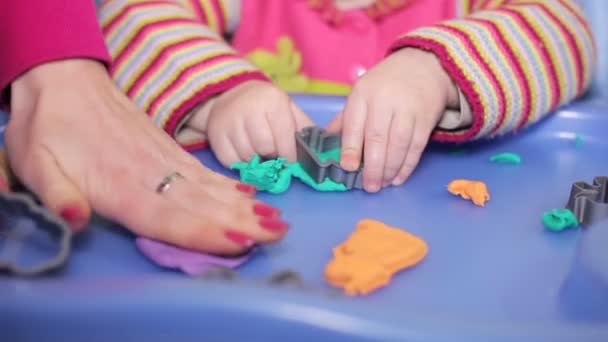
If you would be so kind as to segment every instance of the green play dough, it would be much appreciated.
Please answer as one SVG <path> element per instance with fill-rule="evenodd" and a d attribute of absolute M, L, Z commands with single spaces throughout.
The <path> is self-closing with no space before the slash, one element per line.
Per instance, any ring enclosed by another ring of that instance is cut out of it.
<path fill-rule="evenodd" d="M 321 183 L 316 183 L 314 179 L 303 169 L 299 163 L 294 163 L 287 166 L 291 170 L 293 177 L 300 179 L 304 183 L 310 186 L 318 191 L 323 191 L 327 192 L 332 191 L 346 191 L 347 189 L 344 184 L 337 183 L 328 178 L 327 178 Z"/>
<path fill-rule="evenodd" d="M 490 161 L 494 162 L 503 163 L 520 164 L 521 162 L 521 158 L 518 154 L 509 152 L 505 152 L 507 153 L 502 153 L 494 155 L 495 156 L 490 157 Z"/>
<path fill-rule="evenodd" d="M 285 192 L 290 186 L 292 177 L 297 178 L 317 191 L 347 191 L 345 184 L 336 183 L 327 177 L 322 183 L 316 183 L 311 176 L 306 173 L 299 163 L 286 163 L 286 158 L 278 158 L 261 162 L 258 155 L 254 155 L 250 162 L 238 162 L 231 165 L 231 169 L 240 171 L 240 180 L 244 183 L 255 185 L 259 191 L 267 191 L 274 194 Z M 339 148 L 319 154 L 319 158 L 325 161 L 331 159 L 339 160 Z"/>
<path fill-rule="evenodd" d="M 543 213 L 542 217 L 542 221 L 544 225 L 548 230 L 555 231 L 560 231 L 564 230 L 568 228 L 575 228 L 579 226 L 579 223 L 573 212 L 568 209 L 554 209 L 550 211 Z"/>
<path fill-rule="evenodd" d="M 240 171 L 240 178 L 241 182 L 254 185 L 261 191 L 267 191 L 271 193 L 281 193 L 285 191 L 289 188 L 291 181 L 291 173 L 285 166 L 286 158 L 279 158 L 262 162 L 261 163 L 258 155 L 254 155 L 251 161 L 247 162 L 238 162 L 231 165 L 231 169 L 238 170 Z"/>
<path fill-rule="evenodd" d="M 328 151 L 322 152 L 316 152 L 316 153 L 320 160 L 324 163 L 330 160 L 339 161 L 340 159 L 340 152 L 341 152 L 340 148 L 336 148 Z"/>
<path fill-rule="evenodd" d="M 575 146 L 577 147 L 581 147 L 583 143 L 582 137 L 578 134 L 577 134 L 575 138 Z"/>

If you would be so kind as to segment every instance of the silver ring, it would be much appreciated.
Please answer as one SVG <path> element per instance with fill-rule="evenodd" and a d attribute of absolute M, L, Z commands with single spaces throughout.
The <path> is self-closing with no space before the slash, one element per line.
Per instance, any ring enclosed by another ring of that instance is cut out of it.
<path fill-rule="evenodd" d="M 184 176 L 182 175 L 178 172 L 172 172 L 172 173 L 163 178 L 163 179 L 160 183 L 156 189 L 157 193 L 161 194 L 167 191 L 170 187 L 172 182 L 177 179 L 184 179 Z"/>

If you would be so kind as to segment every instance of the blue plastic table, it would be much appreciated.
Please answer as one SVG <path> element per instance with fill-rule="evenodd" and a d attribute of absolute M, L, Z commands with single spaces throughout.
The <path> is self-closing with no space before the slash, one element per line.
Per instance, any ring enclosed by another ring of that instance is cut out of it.
<path fill-rule="evenodd" d="M 544 211 L 565 206 L 572 182 L 608 174 L 608 104 L 597 100 L 586 100 L 561 110 L 555 115 L 514 138 L 504 138 L 491 143 L 462 146 L 464 153 L 453 153 L 454 146 L 435 146 L 429 149 L 416 172 L 404 186 L 372 194 L 356 191 L 344 193 L 318 193 L 296 181 L 287 193 L 280 195 L 261 194 L 260 198 L 283 209 L 293 227 L 283 242 L 265 248 L 239 270 L 242 282 L 233 283 L 195 279 L 154 266 L 135 249 L 132 236 L 110 223 L 96 218 L 87 231 L 75 240 L 75 250 L 67 268 L 61 274 L 33 280 L 0 277 L 0 341 L 52 340 L 105 340 L 119 336 L 119 340 L 226 341 L 272 340 L 282 338 L 305 341 L 318 340 L 485 341 L 608 341 L 608 222 L 600 222 L 586 229 L 552 233 L 543 228 L 540 219 Z M 373 218 L 407 230 L 425 239 L 430 248 L 428 257 L 416 267 L 397 274 L 390 285 L 366 297 L 350 299 L 323 282 L 323 268 L 331 257 L 331 248 L 345 239 L 361 218 Z M 448 193 L 445 186 L 455 178 L 479 179 L 487 182 L 492 198 L 483 209 Z M 296 97 L 297 102 L 322 126 L 341 109 L 342 98 Z M 267 287 L 254 281 L 281 269 L 297 269 L 311 289 L 307 290 Z M 488 162 L 489 156 L 502 152 L 517 152 L 523 157 L 522 165 L 501 165 Z M 206 165 L 221 170 L 209 151 L 197 154 Z M 583 139 L 581 147 L 574 142 L 577 134 Z"/>

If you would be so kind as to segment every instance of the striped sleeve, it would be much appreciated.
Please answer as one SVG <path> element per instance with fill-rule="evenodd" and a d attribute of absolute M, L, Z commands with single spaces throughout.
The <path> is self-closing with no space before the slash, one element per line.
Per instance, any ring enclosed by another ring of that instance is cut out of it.
<path fill-rule="evenodd" d="M 590 85 L 595 64 L 595 48 L 593 38 L 583 13 L 574 0 L 461 0 L 460 18 L 443 22 L 407 33 L 397 39 L 391 51 L 405 47 L 414 47 L 431 51 L 441 60 L 442 64 L 468 100 L 473 116 L 471 127 L 457 131 L 445 131 L 438 129 L 433 136 L 435 140 L 456 142 L 496 136 L 515 131 L 535 122 L 554 110 L 581 95 Z"/>
<path fill-rule="evenodd" d="M 267 78 L 229 46 L 222 37 L 222 33 L 227 32 L 237 19 L 239 9 L 237 0 L 107 0 L 97 11 L 105 39 L 112 58 L 111 74 L 116 83 L 137 105 L 148 113 L 154 122 L 172 136 L 176 137 L 185 120 L 197 106 L 210 97 L 229 89 L 243 81 Z M 200 135 L 195 141 L 181 142 L 187 148 L 194 148 L 205 144 Z"/>

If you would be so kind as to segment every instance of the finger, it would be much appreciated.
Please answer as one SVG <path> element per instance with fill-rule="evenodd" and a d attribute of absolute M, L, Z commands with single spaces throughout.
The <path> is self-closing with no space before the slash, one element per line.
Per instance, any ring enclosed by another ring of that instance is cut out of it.
<path fill-rule="evenodd" d="M 315 125 L 314 123 L 307 114 L 302 111 L 294 102 L 290 100 L 290 106 L 294 115 L 295 120 L 296 124 L 296 129 L 299 131 L 305 128 L 310 127 Z"/>
<path fill-rule="evenodd" d="M 132 197 L 129 202 L 138 203 L 138 205 L 129 207 L 129 214 L 126 218 L 128 226 L 141 235 L 151 238 L 168 242 L 181 247 L 217 254 L 237 254 L 243 252 L 254 244 L 272 242 L 282 238 L 287 229 L 286 223 L 271 217 L 262 217 L 254 211 L 255 200 L 244 198 L 229 205 L 224 204 L 210 196 L 203 191 L 196 191 L 196 187 L 186 179 L 176 179 L 168 190 L 160 194 L 156 193 L 145 188 L 132 191 Z"/>
<path fill-rule="evenodd" d="M 404 163 L 413 134 L 414 126 L 414 121 L 412 116 L 397 113 L 394 117 L 390 127 L 387 152 L 386 164 L 384 169 L 383 184 L 385 186 L 392 183 L 397 176 Z"/>
<path fill-rule="evenodd" d="M 380 190 L 382 185 L 387 153 L 390 126 L 393 119 L 393 112 L 381 106 L 369 110 L 365 132 L 364 155 L 364 160 L 363 179 L 364 189 L 369 192 L 376 192 Z"/>
<path fill-rule="evenodd" d="M 397 176 L 393 181 L 393 185 L 397 186 L 403 184 L 412 173 L 418 164 L 422 154 L 425 149 L 434 126 L 432 124 L 415 120 L 414 125 L 414 129 L 412 139 L 409 145 L 406 157 L 402 166 Z"/>
<path fill-rule="evenodd" d="M 246 184 L 213 171 L 205 167 L 199 162 L 195 164 L 184 165 L 182 173 L 187 178 L 197 182 L 200 186 L 205 187 L 209 193 L 213 195 L 217 198 L 221 198 L 224 202 L 229 203 L 239 197 L 254 197 L 257 190 L 254 185 Z"/>
<path fill-rule="evenodd" d="M 262 116 L 256 116 L 252 115 L 245 120 L 245 130 L 250 141 L 254 151 L 261 157 L 267 159 L 275 158 L 277 155 L 276 143 L 272 127 L 266 115 Z"/>
<path fill-rule="evenodd" d="M 229 137 L 225 135 L 221 135 L 221 136 L 210 139 L 210 145 L 214 154 L 220 163 L 225 167 L 229 168 L 233 164 L 241 160 L 239 155 L 233 145 Z"/>
<path fill-rule="evenodd" d="M 295 131 L 296 133 L 296 117 L 297 113 L 293 110 L 299 110 L 293 106 L 289 105 L 288 113 L 279 112 L 277 113 L 267 113 L 266 119 L 269 124 L 270 132 L 274 138 L 273 140 L 276 147 L 277 156 L 287 158 L 289 162 L 294 162 L 296 158 Z"/>
<path fill-rule="evenodd" d="M 238 156 L 238 160 L 247 162 L 252 159 L 255 152 L 253 143 L 250 138 L 245 126 L 247 124 L 245 123 L 239 126 L 234 130 L 227 133 L 229 135 L 232 146 Z"/>
<path fill-rule="evenodd" d="M 340 164 L 345 170 L 354 171 L 358 169 L 361 162 L 363 142 L 365 129 L 367 110 L 368 109 L 366 103 L 358 97 L 351 97 L 347 101 L 343 115 L 342 126 L 342 147 Z"/>
<path fill-rule="evenodd" d="M 234 209 L 235 212 L 239 213 L 244 217 L 249 217 L 254 219 L 263 218 L 277 219 L 281 214 L 280 209 L 263 203 L 250 197 L 240 196 L 231 196 L 230 193 L 236 193 L 233 189 L 225 183 L 217 183 L 213 185 L 224 190 L 222 191 L 215 191 L 214 187 L 210 184 L 202 184 L 190 181 L 187 177 L 172 185 L 171 189 L 171 193 L 167 192 L 163 194 L 183 207 L 193 212 L 214 214 L 215 210 L 210 210 L 209 207 L 201 208 L 201 203 L 208 201 L 213 201 L 214 206 Z M 258 240 L 264 240 L 272 237 L 257 236 Z M 253 235 L 259 235 L 254 230 Z M 217 216 L 222 218 L 222 215 Z"/>
<path fill-rule="evenodd" d="M 343 120 L 343 112 L 340 112 L 329 122 L 325 129 L 328 133 L 332 133 L 332 134 L 340 132 L 342 128 Z"/>
<path fill-rule="evenodd" d="M 233 244 L 222 235 L 225 228 L 212 216 L 199 215 L 183 208 L 178 204 L 150 191 L 150 189 L 129 190 L 129 201 L 125 201 L 124 205 L 129 214 L 123 217 L 119 216 L 114 219 L 120 221 L 136 234 L 145 237 L 166 242 L 184 248 L 212 253 L 231 255 L 241 253 L 251 246 L 252 241 L 241 245 Z M 139 205 L 132 205 L 135 201 L 139 201 Z"/>
<path fill-rule="evenodd" d="M 47 152 L 43 151 L 33 156 L 27 164 L 28 170 L 22 175 L 25 175 L 23 182 L 30 190 L 37 194 L 41 201 L 50 211 L 55 213 L 62 217 L 70 226 L 73 230 L 78 231 L 82 230 L 87 224 L 91 214 L 91 208 L 84 195 L 77 187 L 63 172 L 54 158 Z"/>

